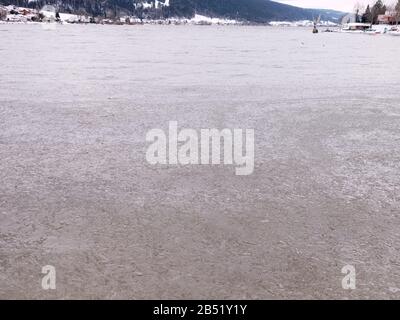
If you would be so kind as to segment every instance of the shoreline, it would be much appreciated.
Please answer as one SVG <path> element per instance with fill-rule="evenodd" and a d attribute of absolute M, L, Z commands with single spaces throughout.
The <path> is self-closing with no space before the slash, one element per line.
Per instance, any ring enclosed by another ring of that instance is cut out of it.
<path fill-rule="evenodd" d="M 260 21 L 260 22 L 244 20 L 239 20 L 226 17 L 213 17 L 196 14 L 192 18 L 182 17 L 175 17 L 155 19 L 141 18 L 134 15 L 119 15 L 112 17 L 105 17 L 65 13 L 53 11 L 46 11 L 47 9 L 40 10 L 14 6 L 0 7 L 3 11 L 3 15 L 0 18 L 0 24 L 9 23 L 27 24 L 32 23 L 48 23 L 71 24 L 94 24 L 117 25 L 142 25 L 146 24 L 155 25 L 194 25 L 207 26 L 214 25 L 265 26 L 290 27 L 313 27 L 314 22 L 310 20 L 286 21 Z M 320 21 L 319 26 L 322 28 L 339 27 L 337 23 L 330 21 Z"/>

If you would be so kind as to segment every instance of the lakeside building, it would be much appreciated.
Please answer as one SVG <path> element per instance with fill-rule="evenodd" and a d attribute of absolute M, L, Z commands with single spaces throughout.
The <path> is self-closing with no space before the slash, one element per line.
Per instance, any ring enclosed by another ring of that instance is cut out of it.
<path fill-rule="evenodd" d="M 381 15 L 378 16 L 378 22 L 379 24 L 394 25 L 399 23 L 400 17 L 398 13 L 396 12 L 387 11 L 385 14 Z"/>

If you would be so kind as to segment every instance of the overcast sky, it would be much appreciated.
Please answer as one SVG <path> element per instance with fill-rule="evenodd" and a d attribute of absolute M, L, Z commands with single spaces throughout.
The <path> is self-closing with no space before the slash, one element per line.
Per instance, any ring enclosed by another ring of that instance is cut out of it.
<path fill-rule="evenodd" d="M 301 7 L 313 8 L 317 8 L 334 9 L 347 12 L 352 10 L 353 12 L 354 4 L 358 2 L 360 3 L 367 4 L 377 2 L 373 0 L 275 0 L 275 1 L 293 5 Z M 390 4 L 396 0 L 386 0 L 385 2 Z"/>

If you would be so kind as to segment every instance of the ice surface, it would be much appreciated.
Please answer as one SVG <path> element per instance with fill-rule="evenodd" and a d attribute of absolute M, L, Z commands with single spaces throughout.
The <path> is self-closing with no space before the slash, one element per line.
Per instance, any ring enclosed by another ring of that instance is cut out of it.
<path fill-rule="evenodd" d="M 130 26 L 72 25 L 46 31 L 39 25 L 0 25 L 1 42 L 0 50 L 0 298 L 281 298 L 380 298 L 399 297 L 400 270 L 399 237 L 400 140 L 399 43 L 397 38 L 331 33 L 312 35 L 310 29 L 286 29 L 262 27 Z M 185 128 L 254 128 L 256 135 L 255 173 L 247 177 L 234 176 L 232 166 L 151 166 L 145 161 L 146 131 L 155 128 L 166 129 L 170 120 Z M 40 286 L 40 268 L 48 263 L 57 267 L 57 291 L 45 293 Z M 344 291 L 341 286 L 341 267 L 354 264 L 357 271 L 357 291 Z"/>

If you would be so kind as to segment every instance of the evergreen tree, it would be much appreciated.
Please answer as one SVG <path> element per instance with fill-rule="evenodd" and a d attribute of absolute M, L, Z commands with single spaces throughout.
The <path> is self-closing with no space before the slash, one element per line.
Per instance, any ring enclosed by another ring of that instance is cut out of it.
<path fill-rule="evenodd" d="M 387 9 L 382 0 L 378 0 L 374 5 L 372 8 L 371 13 L 371 23 L 376 24 L 378 21 L 378 16 L 381 15 L 385 14 Z"/>
<path fill-rule="evenodd" d="M 368 5 L 365 12 L 362 17 L 362 22 L 365 23 L 372 23 L 372 16 L 371 12 L 370 5 Z"/>

